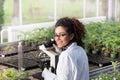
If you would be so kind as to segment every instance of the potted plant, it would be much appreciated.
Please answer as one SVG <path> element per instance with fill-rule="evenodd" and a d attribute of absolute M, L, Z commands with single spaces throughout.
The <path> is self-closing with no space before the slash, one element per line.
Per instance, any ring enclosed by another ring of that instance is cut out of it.
<path fill-rule="evenodd" d="M 117 45 L 114 43 L 113 42 L 111 46 L 112 50 L 110 56 L 110 57 L 114 59 L 118 57 L 117 49 Z"/>
<path fill-rule="evenodd" d="M 102 44 L 103 45 L 102 48 L 102 53 L 105 57 L 109 57 L 110 53 L 111 53 L 110 40 L 111 40 L 110 37 L 107 37 L 103 39 Z"/>

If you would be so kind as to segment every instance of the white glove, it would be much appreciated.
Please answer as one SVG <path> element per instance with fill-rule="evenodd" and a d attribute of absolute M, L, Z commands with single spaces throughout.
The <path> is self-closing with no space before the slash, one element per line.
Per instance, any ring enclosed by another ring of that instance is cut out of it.
<path fill-rule="evenodd" d="M 47 67 L 46 69 L 45 67 L 42 73 L 42 77 L 45 77 L 45 75 L 48 71 Z"/>
<path fill-rule="evenodd" d="M 46 68 L 45 67 L 42 73 L 42 77 L 45 79 L 43 80 L 54 80 L 56 76 L 56 75 L 51 72 Z"/>

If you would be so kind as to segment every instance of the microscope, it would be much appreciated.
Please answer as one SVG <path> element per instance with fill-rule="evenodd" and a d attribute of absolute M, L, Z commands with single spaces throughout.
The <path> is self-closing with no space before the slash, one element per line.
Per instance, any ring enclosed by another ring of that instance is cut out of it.
<path fill-rule="evenodd" d="M 39 46 L 39 49 L 41 52 L 40 52 L 39 56 L 41 56 L 43 58 L 41 59 L 42 64 L 39 64 L 40 67 L 43 70 L 46 67 L 46 68 L 51 69 L 51 72 L 56 73 L 57 63 L 58 63 L 59 55 L 61 51 L 57 48 L 57 46 L 55 45 L 55 41 L 52 39 L 50 41 Z M 42 60 L 43 59 L 43 60 Z"/>
<path fill-rule="evenodd" d="M 48 70 L 52 70 L 50 71 L 56 74 L 56 70 L 59 57 L 59 55 L 61 52 L 62 51 L 58 48 L 57 47 L 54 40 L 52 39 L 50 40 L 49 41 L 45 43 L 40 45 L 39 48 L 40 52 L 39 55 L 39 59 L 36 60 L 36 61 L 38 64 L 39 67 L 43 72 L 44 68 L 50 69 Z M 43 76 L 39 76 L 43 73 L 41 72 L 34 74 L 33 77 L 41 80 L 45 80 L 41 77 Z"/>

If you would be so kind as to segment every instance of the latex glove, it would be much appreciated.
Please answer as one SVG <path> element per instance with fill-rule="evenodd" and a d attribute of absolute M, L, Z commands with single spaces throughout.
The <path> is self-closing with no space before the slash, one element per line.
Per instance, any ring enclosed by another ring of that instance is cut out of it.
<path fill-rule="evenodd" d="M 45 67 L 42 73 L 42 77 L 44 78 L 48 71 L 47 67 L 46 69 Z"/>
<path fill-rule="evenodd" d="M 56 75 L 51 72 L 46 68 L 45 67 L 42 73 L 42 77 L 45 79 L 43 80 L 54 80 L 56 76 Z"/>
<path fill-rule="evenodd" d="M 53 43 L 53 47 L 54 47 L 56 52 L 59 53 L 63 52 L 54 44 Z"/>

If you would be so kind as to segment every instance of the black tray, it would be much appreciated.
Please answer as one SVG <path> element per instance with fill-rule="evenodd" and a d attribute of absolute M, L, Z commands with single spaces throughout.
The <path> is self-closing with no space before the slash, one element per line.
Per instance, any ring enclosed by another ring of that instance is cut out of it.
<path fill-rule="evenodd" d="M 8 43 L 0 44 L 0 57 L 4 57 L 16 55 L 18 54 L 18 50 L 17 45 L 18 47 L 18 42 L 10 42 Z M 27 46 L 23 46 L 23 53 L 27 53 L 25 52 L 40 50 L 36 48 L 37 47 Z M 14 50 L 8 51 L 4 52 L 6 51 L 1 51 L 2 48 L 6 46 L 11 46 L 15 49 Z"/>
<path fill-rule="evenodd" d="M 39 57 L 39 51 L 31 51 L 27 53 L 23 53 L 23 69 L 24 67 L 26 71 L 27 70 L 29 69 L 38 67 L 38 62 L 36 62 L 42 59 Z M 0 64 L 12 67 L 18 68 L 18 55 L 12 55 L 14 56 L 0 57 Z"/>
<path fill-rule="evenodd" d="M 37 68 L 38 67 L 38 63 L 33 59 L 29 59 L 25 58 L 23 60 L 23 67 L 26 71 L 27 70 L 34 68 Z M 18 59 L 10 59 L 12 60 L 4 61 L 0 62 L 2 65 L 5 65 L 9 67 L 13 67 L 18 69 Z"/>
<path fill-rule="evenodd" d="M 89 63 L 100 66 L 101 67 L 106 66 L 111 64 L 111 61 L 120 61 L 120 58 L 115 59 L 109 58 L 111 57 L 106 57 L 102 55 L 97 54 L 93 55 L 95 54 L 87 54 L 88 56 Z"/>

